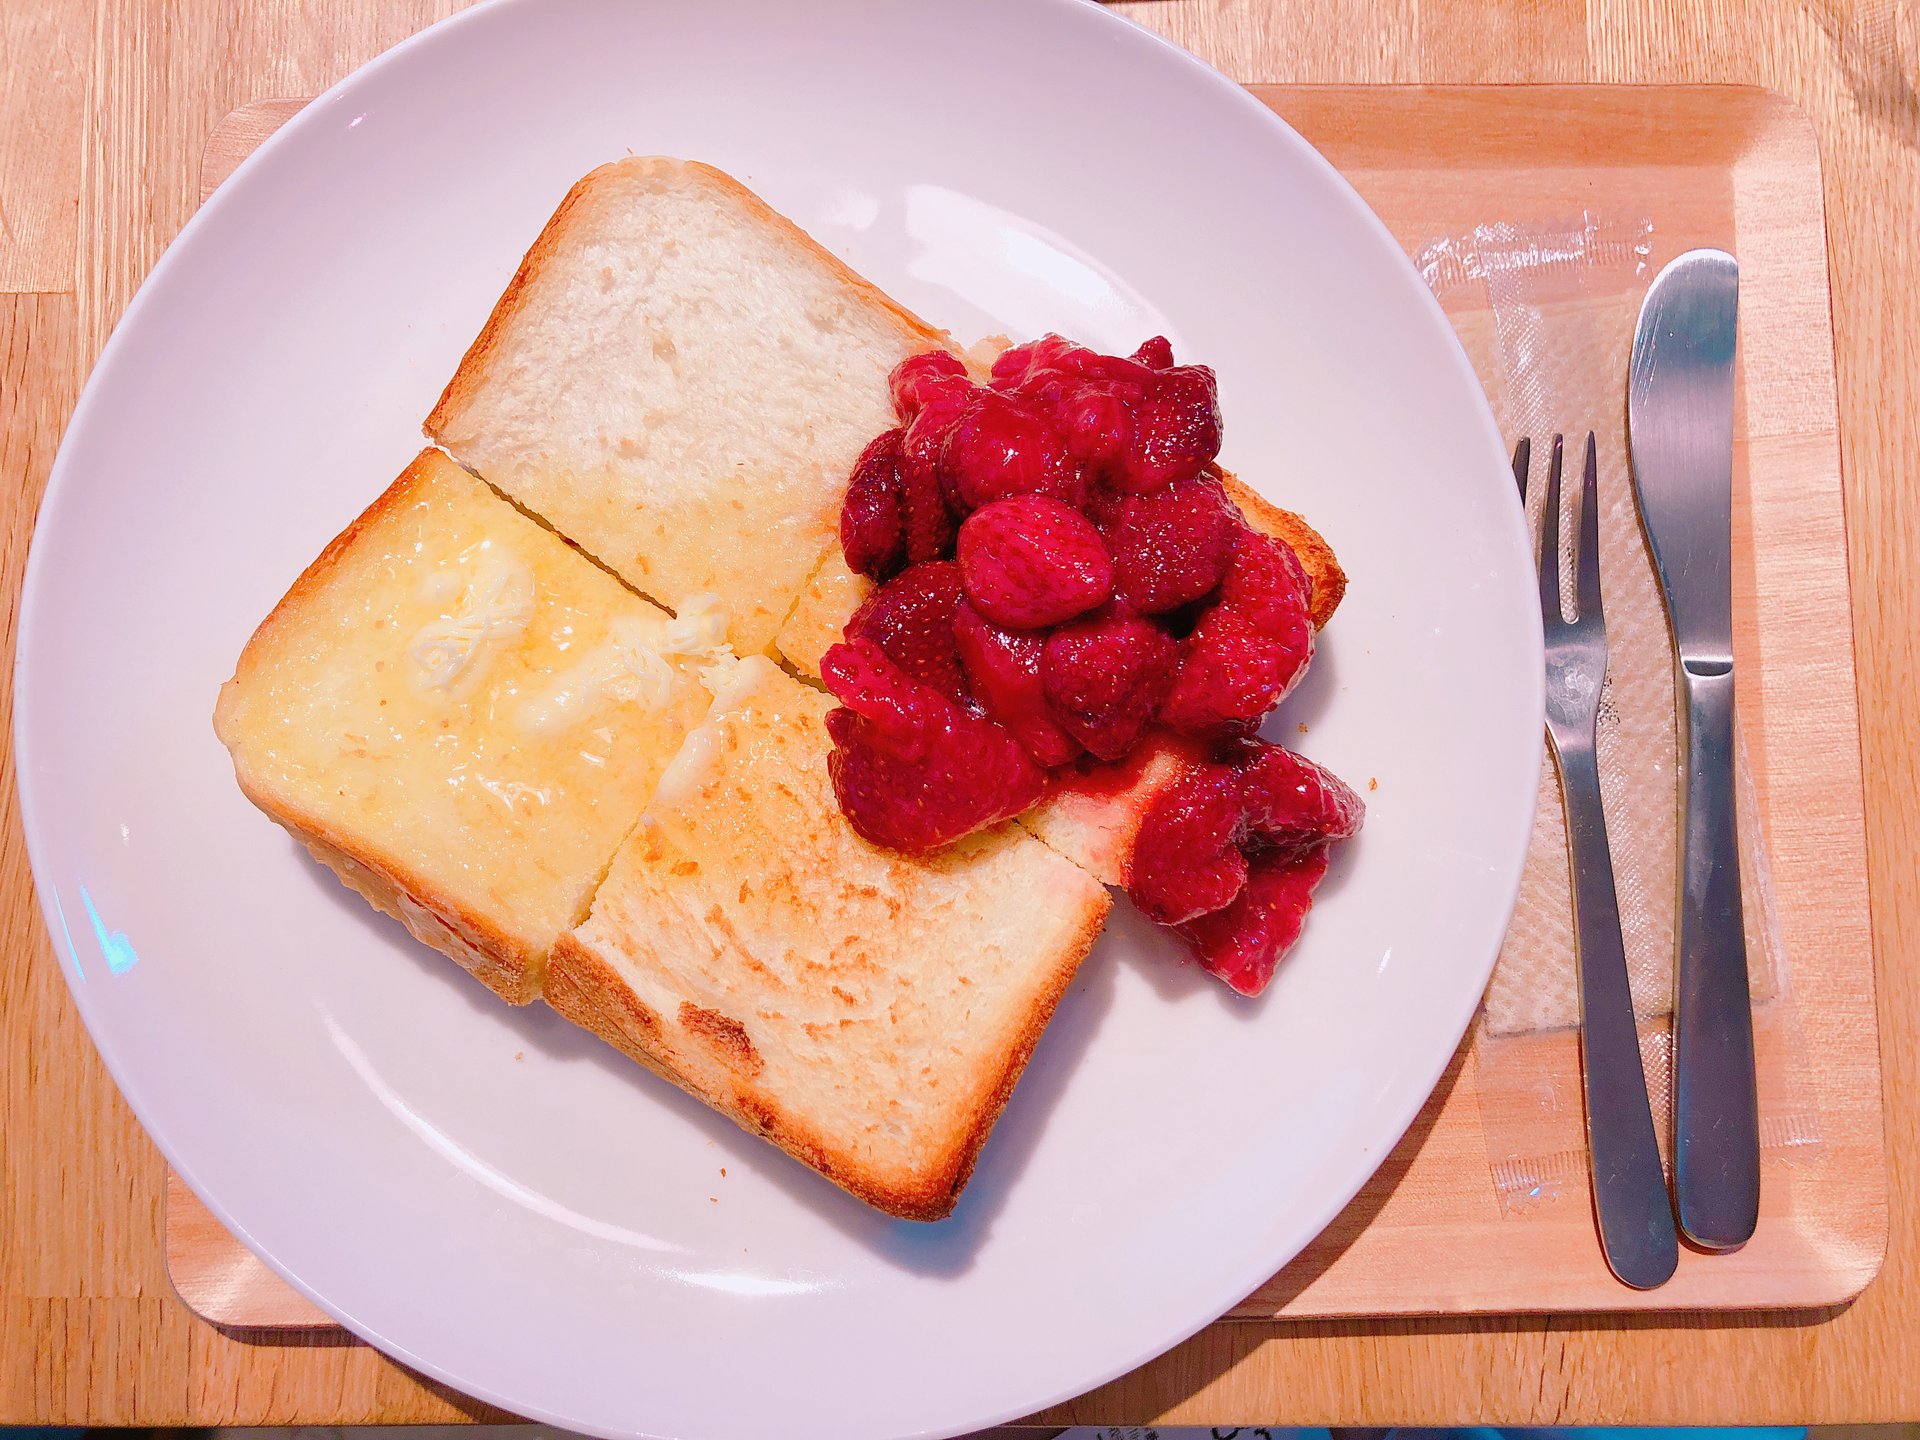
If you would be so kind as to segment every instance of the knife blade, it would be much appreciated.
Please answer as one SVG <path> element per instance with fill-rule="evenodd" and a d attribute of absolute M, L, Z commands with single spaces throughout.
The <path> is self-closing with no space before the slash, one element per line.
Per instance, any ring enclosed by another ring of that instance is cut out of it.
<path fill-rule="evenodd" d="M 1674 1037 L 1674 1184 L 1680 1229 L 1697 1245 L 1722 1251 L 1744 1244 L 1757 1225 L 1759 1194 L 1758 1122 L 1752 1022 L 1739 874 L 1733 776 L 1735 691 L 1730 588 L 1733 371 L 1737 334 L 1738 268 L 1733 256 L 1718 250 L 1693 250 L 1675 259 L 1658 274 L 1643 303 L 1633 346 L 1628 387 L 1629 442 L 1636 499 L 1666 603 L 1677 655 L 1676 690 L 1682 759 Z"/>

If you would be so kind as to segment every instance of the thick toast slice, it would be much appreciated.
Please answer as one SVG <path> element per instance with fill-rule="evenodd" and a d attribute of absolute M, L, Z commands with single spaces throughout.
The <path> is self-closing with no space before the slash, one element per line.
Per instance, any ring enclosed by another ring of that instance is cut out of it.
<path fill-rule="evenodd" d="M 790 678 L 763 656 L 743 660 L 664 777 L 647 813 L 620 850 L 586 920 L 554 946 L 546 998 L 560 1012 L 882 1210 L 923 1221 L 947 1214 L 1065 987 L 1099 933 L 1110 903 L 1106 891 L 1082 871 L 1011 824 L 928 857 L 910 857 L 874 847 L 853 833 L 838 808 L 827 774 L 829 697 Z"/>
<path fill-rule="evenodd" d="M 600 167 L 575 185 L 534 244 L 426 423 L 427 432 L 468 467 L 670 610 L 693 594 L 717 594 L 731 616 L 730 638 L 742 655 L 764 650 L 837 535 L 839 505 L 853 464 L 867 441 L 894 423 L 886 383 L 889 370 L 909 354 L 950 346 L 949 337 L 909 314 L 730 177 L 704 164 L 634 157 Z"/>
<path fill-rule="evenodd" d="M 885 375 L 906 355 L 951 345 L 718 170 L 676 161 L 634 158 L 600 168 L 575 185 L 532 248 L 425 425 L 456 459 L 428 450 L 302 576 L 249 642 L 214 716 L 244 792 L 354 888 L 516 1004 L 543 994 L 557 1010 L 880 1209 L 917 1220 L 948 1214 L 1063 991 L 1097 937 L 1111 901 L 1095 877 L 1120 879 L 1151 790 L 1186 764 L 1177 746 L 1141 754 L 1137 773 L 1070 779 L 1031 822 L 1058 850 L 1012 823 L 926 858 L 871 847 L 844 822 L 827 777 L 826 696 L 788 677 L 761 653 L 774 645 L 810 674 L 865 592 L 837 546 L 838 507 L 859 449 L 893 421 Z M 1317 534 L 1227 480 L 1250 520 L 1290 539 L 1315 578 L 1315 621 L 1336 606 L 1345 578 Z M 978 374 L 997 345 L 969 356 Z"/>
<path fill-rule="evenodd" d="M 515 1004 L 537 997 L 552 940 L 584 915 L 593 888 L 648 800 L 661 772 L 710 701 L 698 672 L 724 627 L 689 613 L 679 622 L 632 593 L 435 450 L 425 451 L 301 576 L 252 637 L 219 697 L 214 720 L 244 793 L 356 890 Z"/>

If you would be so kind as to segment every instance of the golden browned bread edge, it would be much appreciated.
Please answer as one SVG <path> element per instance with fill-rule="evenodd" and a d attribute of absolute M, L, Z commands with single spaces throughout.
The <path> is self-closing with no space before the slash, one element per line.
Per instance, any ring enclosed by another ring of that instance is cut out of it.
<path fill-rule="evenodd" d="M 318 860 L 377 909 L 400 922 L 414 938 L 448 956 L 510 1004 L 525 1005 L 538 998 L 545 984 L 546 955 L 511 938 L 401 867 L 377 861 L 363 851 L 357 853 L 337 835 L 320 826 L 311 826 L 289 808 L 278 807 L 241 778 L 240 788 L 261 810 L 295 837 Z"/>
<path fill-rule="evenodd" d="M 478 484 L 440 451 L 430 446 L 421 449 L 389 486 L 326 545 L 318 556 L 308 564 L 253 632 L 236 665 L 236 680 L 256 647 L 315 595 L 329 576 L 341 555 L 378 522 L 403 507 L 415 487 L 430 482 L 432 470 L 441 464 L 472 483 Z"/>
<path fill-rule="evenodd" d="M 1343 599 L 1348 580 L 1330 545 L 1303 517 L 1272 504 L 1227 470 L 1219 471 L 1226 493 L 1241 510 L 1251 527 L 1287 543 L 1299 558 L 1308 577 L 1310 616 L 1316 629 L 1324 628 Z"/>
<path fill-rule="evenodd" d="M 925 1218 L 938 1219 L 948 1214 L 969 1181 L 983 1147 L 1005 1108 L 1037 1044 L 1078 968 L 1099 938 L 1112 905 L 1112 896 L 1096 882 L 1088 905 L 1043 990 L 1036 995 L 1014 1043 L 1006 1053 L 998 1083 L 974 1113 L 972 1127 L 955 1146 L 951 1155 L 953 1169 L 937 1212 Z"/>
<path fill-rule="evenodd" d="M 335 537 L 303 571 L 255 631 L 237 662 L 235 676 L 223 685 L 214 711 L 214 730 L 233 758 L 236 782 L 248 799 L 382 912 L 400 921 L 416 938 L 446 954 L 511 1003 L 526 1004 L 540 994 L 545 957 L 497 929 L 398 864 L 374 856 L 287 797 L 272 794 L 252 779 L 230 740 L 230 699 L 256 648 L 316 596 L 341 556 L 376 522 L 403 506 L 416 486 L 427 482 L 435 464 L 453 464 L 431 448 L 422 450 L 391 485 Z"/>
<path fill-rule="evenodd" d="M 835 1137 L 821 1133 L 804 1115 L 791 1114 L 739 1072 L 725 1093 L 701 1083 L 683 1070 L 659 1016 L 637 998 L 607 961 L 567 933 L 553 946 L 544 997 L 554 1010 L 755 1134 L 765 1138 L 867 1204 L 899 1218 L 931 1222 L 949 1215 L 1036 1045 L 1073 976 L 1101 932 L 1112 899 L 1096 887 L 1073 934 L 1033 998 L 1012 1045 L 979 1062 L 999 1069 L 978 1107 L 942 1150 L 910 1173 L 886 1173 L 853 1158 Z"/>
<path fill-rule="evenodd" d="M 955 349 L 952 337 L 916 316 L 854 270 L 732 176 L 706 163 L 654 156 L 625 158 L 596 167 L 571 187 L 528 251 L 422 427 L 427 435 L 439 442 L 456 414 L 475 394 L 508 322 L 520 309 L 532 279 L 560 248 L 577 213 L 598 185 L 619 174 L 654 178 L 690 171 L 735 194 L 759 219 L 820 259 L 842 283 L 885 311 L 933 348 Z"/>

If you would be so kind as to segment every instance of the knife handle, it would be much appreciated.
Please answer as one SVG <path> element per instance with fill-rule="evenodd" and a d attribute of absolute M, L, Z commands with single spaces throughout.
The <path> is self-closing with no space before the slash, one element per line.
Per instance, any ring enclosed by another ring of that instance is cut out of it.
<path fill-rule="evenodd" d="M 1738 857 L 1734 791 L 1734 676 L 1730 663 L 1697 661 L 1681 668 L 1684 774 L 1681 813 L 1681 871 L 1675 1001 L 1674 1058 L 1675 1189 L 1680 1228 L 1696 1244 L 1715 1251 L 1736 1248 L 1752 1235 L 1758 1219 L 1759 1157 L 1754 1047 Z"/>
<path fill-rule="evenodd" d="M 1579 986 L 1581 1056 L 1591 1178 L 1602 1251 L 1610 1270 L 1625 1284 L 1640 1289 L 1656 1288 L 1674 1275 L 1678 1260 L 1678 1243 L 1642 1064 L 1594 748 L 1591 744 L 1563 748 L 1556 737 L 1552 749 L 1561 775 L 1571 857 L 1576 966 Z"/>

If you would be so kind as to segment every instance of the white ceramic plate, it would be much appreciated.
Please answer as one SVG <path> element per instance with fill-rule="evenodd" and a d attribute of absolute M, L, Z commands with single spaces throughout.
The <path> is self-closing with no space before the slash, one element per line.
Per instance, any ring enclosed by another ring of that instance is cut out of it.
<path fill-rule="evenodd" d="M 489 5 L 422 34 L 340 84 L 268 142 L 194 219 L 155 269 L 98 365 L 66 438 L 33 541 L 15 692 L 20 793 L 36 879 L 78 1006 L 134 1110 L 196 1191 L 268 1262 L 351 1328 L 410 1365 L 516 1412 L 607 1435 L 854 1437 L 957 1432 L 1033 1411 L 1138 1365 L 1212 1319 L 1299 1252 L 1386 1155 L 1441 1073 L 1481 993 L 1515 892 L 1535 793 L 1541 715 L 1539 634 L 1521 527 L 1491 417 L 1443 318 L 1383 228 L 1323 160 L 1236 86 L 1144 32 L 1076 0 L 907 3 L 560 4 Z M 913 309 L 960 334 L 1063 332 L 1122 351 L 1155 331 L 1220 371 L 1229 465 L 1321 526 L 1351 571 L 1351 592 L 1283 726 L 1310 722 L 1305 748 L 1372 792 L 1366 833 L 1340 855 L 1296 953 L 1259 1004 L 1198 979 L 1146 925 L 1120 917 L 1063 1004 L 954 1218 L 932 1228 L 884 1220 L 537 1007 L 514 1013 L 336 884 L 240 797 L 208 716 L 247 634 L 299 570 L 420 446 L 419 423 L 549 211 L 576 176 L 627 150 L 704 158 L 734 173 Z"/>

